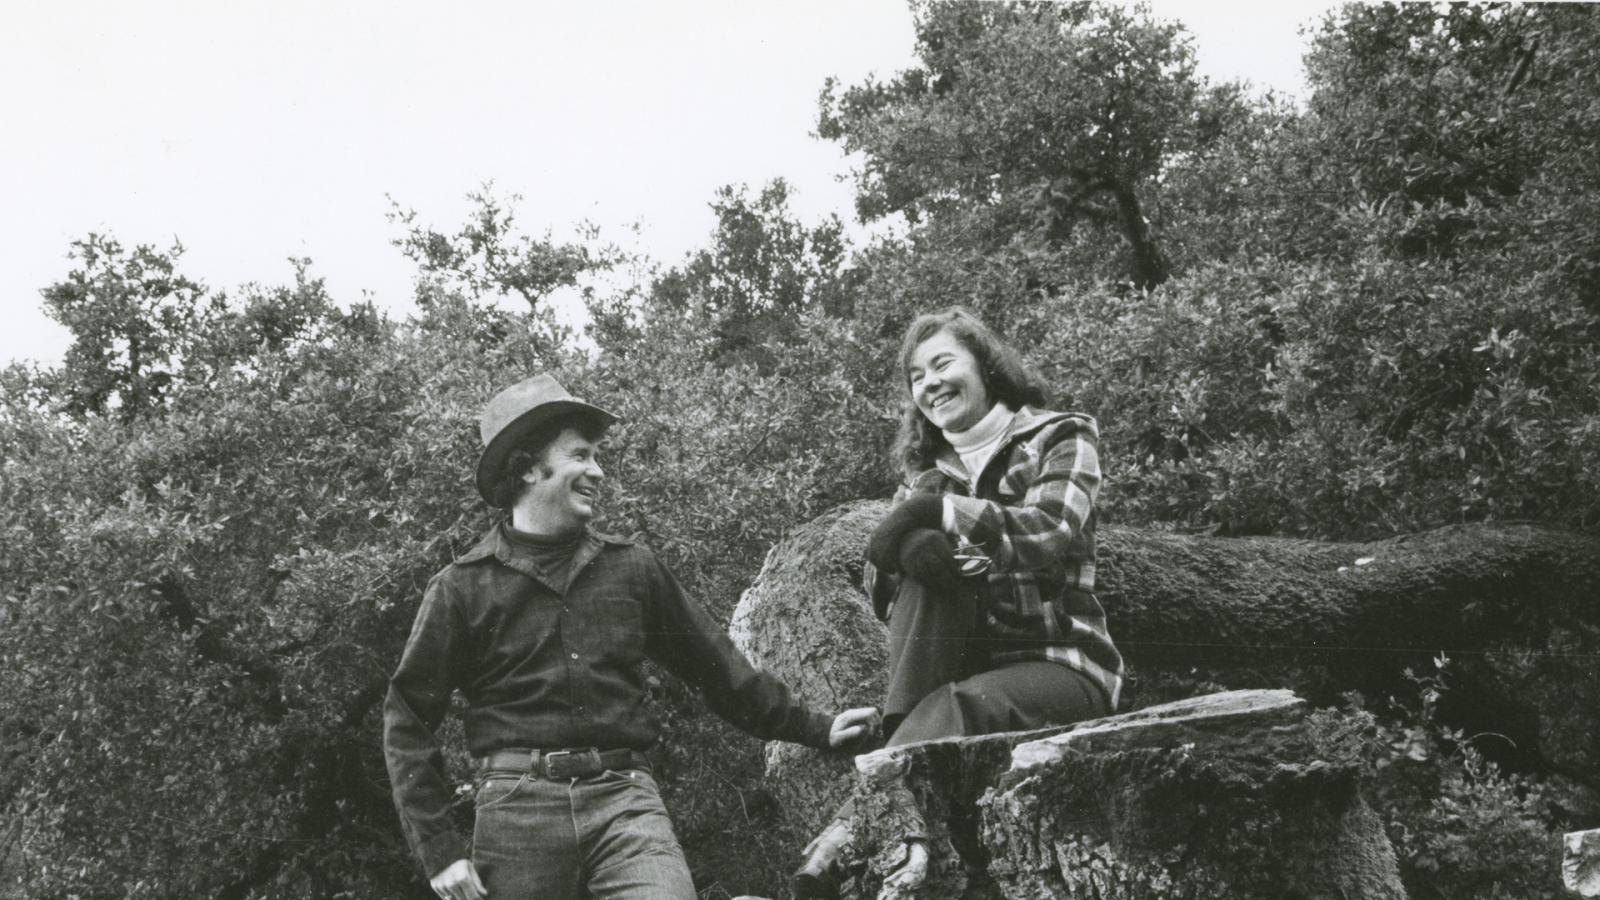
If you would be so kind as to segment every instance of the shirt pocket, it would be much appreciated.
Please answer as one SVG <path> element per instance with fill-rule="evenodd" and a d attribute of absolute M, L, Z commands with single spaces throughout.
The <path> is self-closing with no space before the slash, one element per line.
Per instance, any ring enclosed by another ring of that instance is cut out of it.
<path fill-rule="evenodd" d="M 597 597 L 594 602 L 593 619 L 588 630 L 592 640 L 589 650 L 597 656 L 621 664 L 633 664 L 642 661 L 645 655 L 647 623 L 642 601 L 625 591 L 613 591 Z"/>

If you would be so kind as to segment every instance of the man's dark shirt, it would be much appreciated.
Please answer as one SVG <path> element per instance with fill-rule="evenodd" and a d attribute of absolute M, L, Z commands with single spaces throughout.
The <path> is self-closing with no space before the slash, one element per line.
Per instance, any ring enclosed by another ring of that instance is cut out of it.
<path fill-rule="evenodd" d="M 700 690 L 714 712 L 755 736 L 826 748 L 831 719 L 795 701 L 781 682 L 752 668 L 703 608 L 685 598 L 674 577 L 645 546 L 589 531 L 576 547 L 564 591 L 545 578 L 530 547 L 510 538 L 502 526 L 430 581 L 385 703 L 385 752 L 395 797 L 408 840 L 430 876 L 467 853 L 448 818 L 451 792 L 434 732 L 448 708 L 452 690 L 461 690 L 468 707 L 463 717 L 469 752 L 478 757 L 499 749 L 648 748 L 657 738 L 657 722 L 647 707 L 642 662 L 649 657 Z"/>

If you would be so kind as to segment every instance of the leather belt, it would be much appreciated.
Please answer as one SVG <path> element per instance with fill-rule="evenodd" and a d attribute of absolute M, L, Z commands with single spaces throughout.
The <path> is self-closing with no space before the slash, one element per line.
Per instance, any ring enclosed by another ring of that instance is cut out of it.
<path fill-rule="evenodd" d="M 592 777 L 603 772 L 632 769 L 651 770 L 648 758 L 640 751 L 629 749 L 600 750 L 596 748 L 575 748 L 552 751 L 512 749 L 496 751 L 477 760 L 480 772 L 495 770 L 527 773 L 546 778 L 556 779 Z"/>

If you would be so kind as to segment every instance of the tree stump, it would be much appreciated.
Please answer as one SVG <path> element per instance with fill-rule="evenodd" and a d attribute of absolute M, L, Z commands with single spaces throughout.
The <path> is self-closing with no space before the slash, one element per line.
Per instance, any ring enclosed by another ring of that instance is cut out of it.
<path fill-rule="evenodd" d="M 857 824 L 850 856 L 855 877 L 845 885 L 845 897 L 876 897 L 885 877 L 901 862 L 900 844 L 906 827 L 925 826 L 931 856 L 927 880 L 914 894 L 919 899 L 1001 897 L 1011 900 L 1156 900 L 1182 898 L 1405 900 L 1395 857 L 1378 818 L 1360 795 L 1357 737 L 1338 713 L 1309 713 L 1305 703 L 1288 691 L 1241 691 L 1205 696 L 1058 729 L 940 740 L 885 749 L 858 758 Z M 906 788 L 920 810 L 920 822 L 903 808 Z"/>
<path fill-rule="evenodd" d="M 1600 898 L 1600 828 L 1566 833 L 1563 842 L 1562 873 L 1564 886 L 1575 895 L 1582 898 Z"/>
<path fill-rule="evenodd" d="M 1108 719 L 1016 747 L 1011 767 L 981 802 L 984 844 L 990 857 L 989 872 L 1006 898 L 1061 898 L 1105 900 L 1193 897 L 1405 900 L 1396 861 L 1381 821 L 1361 796 L 1357 739 L 1337 713 L 1308 714 L 1304 703 L 1287 691 L 1249 691 L 1206 696 Z"/>

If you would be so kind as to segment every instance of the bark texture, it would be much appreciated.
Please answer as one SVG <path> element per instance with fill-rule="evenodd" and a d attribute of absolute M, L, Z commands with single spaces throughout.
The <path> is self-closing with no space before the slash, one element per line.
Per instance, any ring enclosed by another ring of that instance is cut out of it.
<path fill-rule="evenodd" d="M 1443 651 L 1452 658 L 1455 680 L 1443 713 L 1470 730 L 1509 735 L 1522 764 L 1536 765 L 1592 787 L 1600 783 L 1600 581 L 1600 539 L 1526 525 L 1458 526 L 1371 543 L 1329 543 L 1277 538 L 1215 538 L 1107 526 L 1100 529 L 1099 595 L 1109 614 L 1111 634 L 1129 661 L 1132 674 L 1124 709 L 1203 690 L 1288 686 L 1320 704 L 1353 687 L 1375 695 L 1410 691 L 1401 674 Z M 881 702 L 885 636 L 860 587 L 861 550 L 888 503 L 865 500 L 838 508 L 797 529 L 777 545 L 735 612 L 732 629 L 737 643 L 756 663 L 784 680 L 815 708 L 832 710 Z M 769 751 L 769 776 L 796 853 L 850 791 L 847 764 L 798 748 L 780 746 Z"/>
<path fill-rule="evenodd" d="M 881 704 L 887 661 L 886 628 L 875 617 L 861 587 L 862 547 L 885 510 L 881 504 L 863 503 L 837 507 L 791 533 L 771 550 L 756 581 L 740 600 L 730 621 L 730 633 L 737 647 L 758 666 L 776 675 L 815 710 L 834 711 Z M 849 796 L 854 774 L 848 758 L 781 742 L 767 744 L 767 775 L 778 813 L 773 827 L 798 858 L 799 851 L 831 819 L 836 808 Z"/>
<path fill-rule="evenodd" d="M 1563 842 L 1564 853 L 1562 865 L 1563 885 L 1573 894 L 1582 898 L 1600 898 L 1600 828 L 1565 834 Z"/>
<path fill-rule="evenodd" d="M 1207 538 L 1111 527 L 1103 530 L 1098 593 L 1107 608 L 1112 635 L 1132 666 L 1143 672 L 1209 668 L 1225 686 L 1291 686 L 1322 702 L 1352 687 L 1374 695 L 1408 689 L 1400 676 L 1407 667 L 1427 667 L 1429 657 L 1443 652 L 1455 662 L 1453 687 L 1444 714 L 1472 732 L 1497 732 L 1510 737 L 1522 762 L 1566 775 L 1592 788 L 1600 785 L 1600 562 L 1600 539 L 1528 525 L 1476 525 L 1452 527 L 1368 543 L 1330 543 L 1272 538 Z"/>
<path fill-rule="evenodd" d="M 999 897 L 1009 900 L 1153 900 L 1203 897 L 1404 900 L 1394 855 L 1379 820 L 1359 794 L 1356 736 L 1334 712 L 1308 715 L 1305 703 L 1288 691 L 1244 691 L 1209 695 L 1059 729 L 950 739 L 881 750 L 858 759 L 857 818 L 845 897 L 874 897 L 899 862 L 906 833 L 925 834 L 931 855 L 927 879 L 914 895 L 922 900 Z"/>
<path fill-rule="evenodd" d="M 999 895 L 1009 899 L 1134 900 L 1199 897 L 1405 900 L 1395 856 L 1378 817 L 1360 796 L 1354 734 L 1341 729 L 1343 717 L 1329 712 L 1307 717 L 1304 704 L 1287 691 L 1249 691 L 1212 695 L 1087 724 L 1058 735 L 1017 746 L 1011 766 L 979 802 L 987 874 Z"/>

